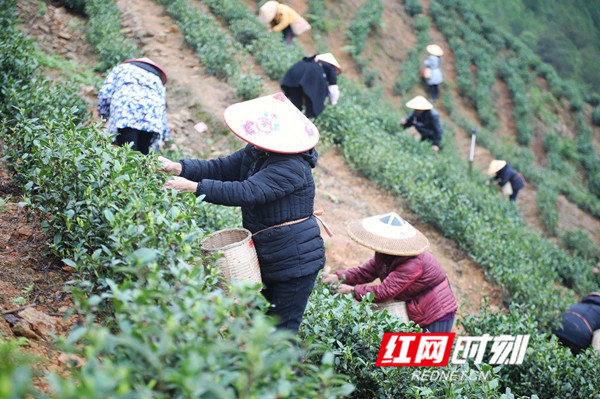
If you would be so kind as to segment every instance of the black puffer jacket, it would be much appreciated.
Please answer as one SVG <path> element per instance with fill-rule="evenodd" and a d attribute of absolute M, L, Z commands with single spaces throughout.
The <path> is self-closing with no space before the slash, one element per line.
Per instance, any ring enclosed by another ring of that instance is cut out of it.
<path fill-rule="evenodd" d="M 402 127 L 407 128 L 411 126 L 415 126 L 416 130 L 421 134 L 421 139 L 431 141 L 433 145 L 439 146 L 442 139 L 442 134 L 443 132 L 440 120 L 439 113 L 434 109 L 426 110 L 420 113 L 413 111 L 405 118 L 406 122 Z"/>
<path fill-rule="evenodd" d="M 281 154 L 262 151 L 248 144 L 246 147 L 226 157 L 209 160 L 181 160 L 182 170 L 180 176 L 199 183 L 196 196 L 205 195 L 205 201 L 216 204 L 241 207 L 244 227 L 254 233 L 271 226 L 307 217 L 307 221 L 262 231 L 253 237 L 261 268 L 262 278 L 265 282 L 282 281 L 310 274 L 321 269 L 325 263 L 325 254 L 324 245 L 317 222 L 312 215 L 314 208 L 315 187 L 311 169 L 316 166 L 318 155 L 315 149 L 299 154 Z"/>

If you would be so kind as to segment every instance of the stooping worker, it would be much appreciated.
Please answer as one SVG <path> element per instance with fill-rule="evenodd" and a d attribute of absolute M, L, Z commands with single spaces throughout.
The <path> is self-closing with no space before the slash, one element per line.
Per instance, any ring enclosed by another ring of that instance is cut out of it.
<path fill-rule="evenodd" d="M 573 354 L 576 355 L 592 345 L 592 339 L 595 331 L 600 330 L 600 292 L 592 292 L 585 297 L 582 301 L 571 306 L 563 313 L 561 325 L 558 329 L 552 331 L 559 339 L 562 344 L 570 349 Z M 600 350 L 599 347 L 594 349 Z"/>
<path fill-rule="evenodd" d="M 228 106 L 223 116 L 229 129 L 238 137 L 248 143 L 245 147 L 225 157 L 208 160 L 186 159 L 175 162 L 159 156 L 163 166 L 161 170 L 176 176 L 165 183 L 168 187 L 205 196 L 204 201 L 220 205 L 241 207 L 244 228 L 252 232 L 264 286 L 262 293 L 271 305 L 269 313 L 279 320 L 278 327 L 297 332 L 318 273 L 325 265 L 325 253 L 324 244 L 314 213 L 315 185 L 311 170 L 316 166 L 318 155 L 314 148 L 319 138 L 318 130 L 281 92 Z"/>
<path fill-rule="evenodd" d="M 148 155 L 150 149 L 157 150 L 163 142 L 170 140 L 170 131 L 167 125 L 165 85 L 167 81 L 167 74 L 162 68 L 149 58 L 140 58 L 125 61 L 112 69 L 103 83 L 98 96 L 98 110 L 99 116 L 109 120 L 109 132 L 116 136 L 115 140 L 118 145 L 122 146 L 127 143 L 132 143 L 132 149 Z"/>
<path fill-rule="evenodd" d="M 337 84 L 337 76 L 341 74 L 342 70 L 338 62 L 330 52 L 309 57 L 305 57 L 301 60 L 293 64 L 288 70 L 281 81 L 280 85 L 285 94 L 290 100 L 299 110 L 304 112 L 307 117 L 314 118 L 320 115 L 325 108 L 325 102 L 328 97 L 330 102 L 333 105 L 337 104 L 340 94 L 339 88 Z"/>
<path fill-rule="evenodd" d="M 406 103 L 407 107 L 413 110 L 408 116 L 402 119 L 401 123 L 404 129 L 414 126 L 421 136 L 421 140 L 427 140 L 432 143 L 432 147 L 435 152 L 439 151 L 443 132 L 440 120 L 439 113 L 434 109 L 433 104 L 420 95 L 415 97 Z"/>
<path fill-rule="evenodd" d="M 374 257 L 360 266 L 321 275 L 324 283 L 342 282 L 337 289 L 342 294 L 352 294 L 359 302 L 369 291 L 374 294 L 373 303 L 381 303 L 396 299 L 406 303 L 408 317 L 425 331 L 432 332 L 450 332 L 452 327 L 458 306 L 451 289 L 446 275 L 438 262 L 431 253 L 427 252 L 429 241 L 425 236 L 396 213 L 379 215 L 352 222 L 348 226 L 348 233 L 353 240 L 362 245 L 375 251 Z M 382 281 L 378 284 L 367 285 L 378 278 Z"/>
<path fill-rule="evenodd" d="M 444 53 L 440 46 L 432 44 L 426 47 L 427 52 L 431 55 L 424 61 L 425 68 L 429 71 L 425 77 L 430 90 L 431 101 L 433 102 L 437 101 L 439 94 L 439 86 L 443 81 L 443 76 L 441 66 L 441 57 Z"/>
<path fill-rule="evenodd" d="M 523 177 L 504 160 L 492 160 L 487 171 L 488 175 L 493 176 L 493 180 L 495 180 L 503 193 L 509 197 L 511 201 L 516 201 L 517 196 L 519 191 L 525 186 Z M 489 179 L 487 183 L 489 184 Z"/>
<path fill-rule="evenodd" d="M 267 1 L 264 5 L 259 8 L 259 21 L 263 24 L 269 26 L 269 31 L 282 32 L 284 41 L 288 44 L 290 44 L 294 37 L 299 35 L 311 29 L 310 25 L 300 14 L 290 7 L 277 1 Z"/>

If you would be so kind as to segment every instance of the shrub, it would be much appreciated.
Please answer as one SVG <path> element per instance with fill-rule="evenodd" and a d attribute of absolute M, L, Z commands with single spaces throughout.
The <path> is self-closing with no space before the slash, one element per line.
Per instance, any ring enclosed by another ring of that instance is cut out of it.
<path fill-rule="evenodd" d="M 408 15 L 412 17 L 416 16 L 414 15 L 422 14 L 424 10 L 423 5 L 417 0 L 403 0 L 404 2 L 404 8 Z"/>
<path fill-rule="evenodd" d="M 461 323 L 467 334 L 474 335 L 488 334 L 495 336 L 504 334 L 508 335 L 529 334 L 530 338 L 527 351 L 522 365 L 507 365 L 501 368 L 498 373 L 502 387 L 509 387 L 518 395 L 529 395 L 546 398 L 596 397 L 600 384 L 600 376 L 597 372 L 597 357 L 592 348 L 577 356 L 573 356 L 569 349 L 561 346 L 556 337 L 550 333 L 550 329 L 542 328 L 532 315 L 533 307 L 512 305 L 507 312 L 490 312 L 482 307 L 479 316 L 469 316 Z M 557 314 L 565 308 L 554 309 Z M 555 317 L 554 328 L 560 318 Z"/>

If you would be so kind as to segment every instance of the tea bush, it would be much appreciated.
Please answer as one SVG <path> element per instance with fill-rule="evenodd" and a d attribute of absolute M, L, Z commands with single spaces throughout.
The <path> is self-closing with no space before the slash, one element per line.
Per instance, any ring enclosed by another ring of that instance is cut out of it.
<path fill-rule="evenodd" d="M 499 377 L 502 387 L 509 387 L 517 394 L 537 395 L 541 398 L 597 398 L 600 387 L 600 375 L 597 371 L 597 355 L 592 348 L 577 356 L 573 356 L 569 349 L 561 346 L 555 336 L 551 334 L 549 329 L 541 327 L 532 314 L 536 310 L 531 306 L 524 306 L 512 305 L 507 312 L 490 312 L 482 308 L 479 316 L 467 316 L 461 324 L 464 328 L 466 334 L 473 335 L 489 334 L 493 336 L 508 335 L 529 334 L 530 338 L 527 351 L 522 365 L 507 365 L 501 368 L 496 375 Z M 552 323 L 555 327 L 560 319 L 556 318 Z"/>
<path fill-rule="evenodd" d="M 413 21 L 413 27 L 417 40 L 417 45 L 408 51 L 408 57 L 401 65 L 401 72 L 400 77 L 394 82 L 394 93 L 400 95 L 404 95 L 414 88 L 415 85 L 419 82 L 421 65 L 420 61 L 423 51 L 430 41 L 429 30 L 431 26 L 431 21 L 426 16 L 418 16 Z"/>
<path fill-rule="evenodd" d="M 290 45 L 286 45 L 279 33 L 273 32 L 269 33 L 264 25 L 260 23 L 247 6 L 240 2 L 235 0 L 202 0 L 203 3 L 216 15 L 223 19 L 228 25 L 236 37 L 240 36 L 242 28 L 253 33 L 247 35 L 247 43 L 242 43 L 245 47 L 261 65 L 263 69 L 271 79 L 281 80 L 291 65 L 304 57 L 304 52 L 297 42 L 293 40 Z"/>
<path fill-rule="evenodd" d="M 123 61 L 129 59 L 136 58 L 142 55 L 139 49 L 137 49 L 131 41 L 123 36 L 121 32 L 121 14 L 114 0 L 85 0 L 85 14 L 89 16 L 87 24 L 88 28 L 87 39 L 96 48 L 100 61 L 97 68 L 104 71 L 109 69 Z"/>
<path fill-rule="evenodd" d="M 344 397 L 353 389 L 344 376 L 336 375 L 327 352 L 311 365 L 299 363 L 299 353 L 287 334 L 276 332 L 272 320 L 264 315 L 266 303 L 257 293 L 257 287 L 232 287 L 232 296 L 227 296 L 215 286 L 219 279 L 211 260 L 200 256 L 199 241 L 206 232 L 205 226 L 221 223 L 220 228 L 239 223 L 239 212 L 230 210 L 229 217 L 219 216 L 192 195 L 182 195 L 164 188 L 165 176 L 154 174 L 157 161 L 124 147 L 112 148 L 108 135 L 82 118 L 78 99 L 69 91 L 36 78 L 23 85 L 17 70 L 7 70 L 12 79 L 3 80 L 1 92 L 9 94 L 9 107 L 3 103 L 2 139 L 5 145 L 2 161 L 19 177 L 26 193 L 24 204 L 40 209 L 45 215 L 43 228 L 52 239 L 51 250 L 76 270 L 73 292 L 77 310 L 86 318 L 64 341 L 64 351 L 79 353 L 86 358 L 85 366 L 70 371 L 69 379 L 54 375 L 49 377 L 54 396 L 68 398 L 135 397 L 270 397 Z M 20 57 L 12 62 L 28 65 L 31 47 L 14 27 L 13 5 L 2 6 L 0 16 L 5 35 L 0 40 L 0 59 L 5 59 L 12 43 L 23 45 L 23 50 L 10 55 Z M 0 378 L 10 378 L 10 385 L 18 382 L 13 373 Z M 23 77 L 32 71 L 23 67 Z M 103 326 L 96 325 L 97 318 L 102 318 Z"/>
<path fill-rule="evenodd" d="M 495 374 L 488 365 L 483 365 L 482 370 L 490 372 L 491 378 L 487 381 L 480 381 L 476 379 L 461 378 L 456 381 L 421 381 L 413 378 L 413 372 L 422 369 L 409 367 L 374 367 L 384 332 L 420 332 L 420 328 L 411 322 L 405 324 L 395 317 L 385 312 L 373 311 L 368 298 L 359 303 L 350 297 L 332 292 L 330 287 L 322 284 L 317 284 L 311 296 L 301 328 L 303 338 L 314 345 L 332 350 L 335 355 L 334 364 L 337 371 L 351 376 L 351 381 L 357 388 L 352 398 L 428 398 L 443 397 L 447 398 L 478 397 L 501 398 Z M 464 376 L 479 371 L 476 366 L 466 366 L 461 367 L 450 365 L 443 370 Z M 312 356 L 318 359 L 318 353 Z"/>
<path fill-rule="evenodd" d="M 365 42 L 371 31 L 375 30 L 380 23 L 383 10 L 383 4 L 381 0 L 367 0 L 356 12 L 348 27 L 346 35 L 349 45 L 349 51 L 356 60 L 360 60 L 360 56 L 363 50 Z"/>

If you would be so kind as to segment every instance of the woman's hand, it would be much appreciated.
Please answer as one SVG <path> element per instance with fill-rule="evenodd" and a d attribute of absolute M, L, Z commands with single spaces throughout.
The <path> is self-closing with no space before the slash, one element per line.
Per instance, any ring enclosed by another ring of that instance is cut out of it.
<path fill-rule="evenodd" d="M 189 180 L 178 176 L 174 176 L 171 180 L 166 181 L 165 186 L 168 188 L 172 188 L 182 192 L 190 192 L 195 193 L 199 184 Z"/>
<path fill-rule="evenodd" d="M 162 167 L 158 167 L 160 168 L 157 170 L 178 176 L 181 174 L 182 169 L 182 165 L 178 162 L 174 162 L 164 157 L 160 156 L 158 156 L 158 160 L 162 163 Z"/>
<path fill-rule="evenodd" d="M 354 292 L 354 287 L 346 284 L 340 284 L 337 290 L 340 294 L 349 294 Z"/>
<path fill-rule="evenodd" d="M 332 273 L 328 273 L 324 272 L 321 277 L 321 281 L 328 284 L 338 282 L 340 281 L 338 276 L 337 275 Z"/>

